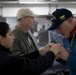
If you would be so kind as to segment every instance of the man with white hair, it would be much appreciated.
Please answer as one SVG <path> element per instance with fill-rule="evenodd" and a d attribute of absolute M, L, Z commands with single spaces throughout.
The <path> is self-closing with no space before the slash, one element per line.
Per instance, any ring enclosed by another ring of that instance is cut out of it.
<path fill-rule="evenodd" d="M 56 28 L 57 33 L 59 33 L 69 40 L 70 44 L 70 45 L 69 49 L 65 49 L 63 46 L 62 49 L 60 51 L 58 56 L 60 59 L 59 60 L 61 63 L 60 58 L 61 60 L 62 59 L 65 61 L 62 61 L 62 63 L 63 63 L 68 66 L 69 66 L 70 70 L 70 75 L 76 75 L 76 20 L 75 20 L 73 15 L 71 11 L 67 9 L 63 8 L 59 8 L 61 9 L 56 9 L 52 14 L 51 22 L 52 20 L 52 26 L 48 29 L 51 30 L 55 30 Z M 66 46 L 67 44 L 69 42 L 66 42 Z"/>

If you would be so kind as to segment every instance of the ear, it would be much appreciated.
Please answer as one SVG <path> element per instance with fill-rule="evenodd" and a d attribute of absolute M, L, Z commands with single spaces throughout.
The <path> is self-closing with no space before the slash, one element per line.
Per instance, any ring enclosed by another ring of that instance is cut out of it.
<path fill-rule="evenodd" d="M 4 37 L 0 35 L 0 41 L 1 43 L 4 39 Z"/>

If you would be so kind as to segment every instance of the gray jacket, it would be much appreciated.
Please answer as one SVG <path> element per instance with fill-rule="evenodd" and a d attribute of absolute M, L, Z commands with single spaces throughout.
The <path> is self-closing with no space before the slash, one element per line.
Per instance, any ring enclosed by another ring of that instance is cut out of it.
<path fill-rule="evenodd" d="M 27 54 L 32 52 L 36 50 L 38 50 L 38 46 L 36 42 L 34 37 L 33 36 L 29 31 L 28 33 L 32 44 L 32 48 L 29 41 L 28 40 L 27 34 L 23 31 L 17 27 L 13 30 L 14 37 L 15 35 L 15 40 L 13 46 L 11 50 L 14 54 Z"/>

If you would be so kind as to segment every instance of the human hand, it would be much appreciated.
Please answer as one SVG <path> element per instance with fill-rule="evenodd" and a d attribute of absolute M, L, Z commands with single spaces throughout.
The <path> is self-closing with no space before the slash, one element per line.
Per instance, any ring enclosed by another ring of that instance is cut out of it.
<path fill-rule="evenodd" d="M 55 44 L 53 43 L 48 43 L 45 47 L 44 45 L 44 49 L 47 51 L 51 50 L 49 49 Z"/>
<path fill-rule="evenodd" d="M 62 58 L 60 59 L 67 60 L 69 55 L 69 54 L 65 48 L 61 46 L 61 50 L 59 52 L 57 56 L 57 58 Z"/>
<path fill-rule="evenodd" d="M 39 51 L 40 55 L 44 55 L 46 52 L 50 51 L 50 48 L 53 47 L 51 46 L 55 44 L 53 43 L 48 43 L 47 45 L 39 49 Z"/>
<path fill-rule="evenodd" d="M 52 45 L 52 46 L 50 50 L 51 51 L 56 55 L 58 54 L 61 49 L 61 46 L 63 46 L 59 43 L 57 44 Z"/>

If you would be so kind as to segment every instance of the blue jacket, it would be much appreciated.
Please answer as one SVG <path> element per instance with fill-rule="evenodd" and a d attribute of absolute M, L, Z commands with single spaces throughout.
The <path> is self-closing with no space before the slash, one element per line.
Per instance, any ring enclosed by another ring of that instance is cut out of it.
<path fill-rule="evenodd" d="M 71 45 L 68 39 L 64 38 L 59 35 L 57 35 L 55 32 L 51 32 L 51 42 L 53 41 L 53 42 L 58 43 L 58 42 L 62 42 L 64 48 L 66 48 L 67 50 L 70 54 L 67 61 L 64 61 L 65 60 L 59 59 L 59 60 L 57 60 L 59 62 L 65 65 L 66 64 L 66 66 L 69 66 L 70 67 L 70 75 L 76 75 L 76 31 L 75 34 L 73 35 L 73 39 L 72 40 Z M 58 38 L 58 39 L 55 38 Z M 59 40 L 58 40 L 59 39 Z M 62 40 L 63 39 L 63 40 Z"/>
<path fill-rule="evenodd" d="M 76 75 L 76 33 L 75 31 L 73 38 L 71 42 L 71 46 L 70 44 L 71 50 L 69 56 L 66 62 L 66 65 L 70 67 L 70 75 Z"/>

